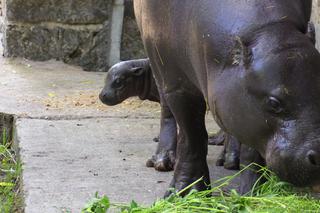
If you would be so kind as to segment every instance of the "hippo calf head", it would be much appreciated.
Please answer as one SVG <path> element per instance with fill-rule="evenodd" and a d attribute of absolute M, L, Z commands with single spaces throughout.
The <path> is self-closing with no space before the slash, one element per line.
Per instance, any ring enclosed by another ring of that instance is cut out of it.
<path fill-rule="evenodd" d="M 255 148 L 264 158 L 268 167 L 272 170 L 283 180 L 299 186 L 314 186 L 320 184 L 320 55 L 310 40 L 302 33 L 292 29 L 288 26 L 275 26 L 260 33 L 253 39 L 235 46 L 240 50 L 236 58 L 240 62 L 231 64 L 229 71 L 223 73 L 219 81 L 225 83 L 218 83 L 215 87 L 214 103 L 217 120 L 226 131 L 238 138 L 240 142 Z"/>
<path fill-rule="evenodd" d="M 118 63 L 109 69 L 107 76 L 105 80 L 105 85 L 99 96 L 100 100 L 105 104 L 111 106 L 116 105 L 122 102 L 126 99 L 130 97 L 140 95 L 140 93 L 143 89 L 144 85 L 144 78 L 148 71 L 149 67 L 149 63 L 148 59 L 142 59 L 140 60 L 126 61 Z"/>

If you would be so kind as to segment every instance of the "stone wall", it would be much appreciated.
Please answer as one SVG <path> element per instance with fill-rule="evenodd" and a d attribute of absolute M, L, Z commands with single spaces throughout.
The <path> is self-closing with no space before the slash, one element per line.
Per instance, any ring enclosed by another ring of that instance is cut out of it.
<path fill-rule="evenodd" d="M 137 26 L 134 15 L 133 7 L 132 2 L 131 0 L 127 0 L 126 2 L 125 0 L 125 9 L 123 27 L 122 37 L 121 48 L 121 60 L 127 60 L 141 58 L 145 58 L 146 56 L 144 49 L 143 44 L 141 40 L 140 33 Z"/>
<path fill-rule="evenodd" d="M 61 60 L 68 63 L 82 66 L 85 70 L 98 71 L 106 71 L 108 68 L 119 60 L 118 53 L 119 52 L 121 60 L 127 60 L 146 57 L 134 17 L 132 5 L 132 0 L 25 0 L 2 0 L 1 8 L 4 15 L 4 28 L 3 33 L 4 55 L 8 57 L 23 57 L 32 60 L 42 60 L 54 59 Z M 121 51 L 116 44 L 112 49 L 112 45 L 111 32 L 114 26 L 119 26 L 119 20 L 112 20 L 112 17 L 120 17 L 112 14 L 114 4 L 123 4 L 124 1 L 125 7 L 121 45 Z M 313 6 L 312 21 L 315 23 L 317 36 L 317 46 L 320 50 L 320 0 L 313 0 Z M 109 60 L 116 51 L 116 56 Z"/>
<path fill-rule="evenodd" d="M 108 67 L 108 57 L 110 26 L 110 16 L 112 12 L 112 0 L 14 0 L 2 0 L 3 10 L 5 18 L 3 41 L 4 47 L 4 55 L 8 57 L 23 57 L 32 60 L 38 60 L 42 61 L 54 58 L 72 64 L 80 65 L 86 70 L 105 71 Z"/>
<path fill-rule="evenodd" d="M 319 51 L 320 49 L 320 0 L 313 0 L 313 5 L 312 20 L 315 25 L 316 33 L 316 45 Z"/>

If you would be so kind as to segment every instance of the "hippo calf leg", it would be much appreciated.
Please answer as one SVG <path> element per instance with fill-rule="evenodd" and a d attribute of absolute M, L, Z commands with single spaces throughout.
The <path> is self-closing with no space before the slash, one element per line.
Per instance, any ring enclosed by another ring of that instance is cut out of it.
<path fill-rule="evenodd" d="M 260 172 L 259 174 L 260 167 L 254 165 L 247 169 L 241 173 L 240 178 L 240 187 L 239 192 L 242 196 L 243 195 L 251 191 L 254 184 L 258 181 L 261 176 Z M 265 166 L 265 162 L 264 160 L 258 152 L 254 149 L 247 146 L 243 144 L 241 144 L 240 163 L 241 165 L 246 166 L 250 165 L 250 164 L 254 163 L 258 165 Z M 265 180 L 261 180 L 260 183 L 264 181 Z"/>
<path fill-rule="evenodd" d="M 165 101 L 161 101 L 161 119 L 160 130 L 159 141 L 155 155 L 153 155 L 151 159 L 147 160 L 146 167 L 153 167 L 159 171 L 170 171 L 174 169 L 176 155 L 177 139 L 177 126 L 176 121 L 171 111 L 167 105 Z M 160 94 L 162 99 L 164 99 L 163 95 Z"/>

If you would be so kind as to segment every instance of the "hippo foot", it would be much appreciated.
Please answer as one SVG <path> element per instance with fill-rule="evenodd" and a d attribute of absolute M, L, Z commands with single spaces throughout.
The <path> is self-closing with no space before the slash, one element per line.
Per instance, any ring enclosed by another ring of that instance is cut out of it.
<path fill-rule="evenodd" d="M 148 167 L 154 167 L 155 169 L 155 170 L 164 172 L 168 171 L 172 171 L 174 169 L 175 161 L 175 152 L 171 150 L 170 151 L 166 151 L 152 156 L 152 158 L 147 160 L 146 165 Z"/>
<path fill-rule="evenodd" d="M 234 153 L 224 153 L 224 151 L 223 150 L 217 159 L 216 162 L 216 166 L 220 166 L 219 167 L 223 166 L 225 169 L 230 170 L 239 170 L 240 161 L 238 156 Z"/>
<path fill-rule="evenodd" d="M 225 156 L 225 160 L 223 165 L 225 169 L 230 170 L 239 170 L 240 168 L 240 163 L 239 154 L 233 153 L 226 153 Z"/>
<path fill-rule="evenodd" d="M 225 153 L 224 149 L 220 154 L 216 161 L 216 166 L 220 166 L 219 167 L 223 166 L 225 169 L 230 170 L 239 170 L 240 166 L 240 162 L 239 157 L 237 154 L 233 153 Z"/>
<path fill-rule="evenodd" d="M 210 145 L 222 146 L 223 145 L 226 138 L 226 135 L 221 129 L 217 134 L 209 135 L 208 142 L 209 146 Z"/>
<path fill-rule="evenodd" d="M 225 134 L 226 135 L 225 138 L 224 148 L 218 157 L 216 162 L 216 166 L 224 166 L 225 169 L 232 170 L 239 170 L 240 166 L 240 143 L 233 137 L 229 135 Z"/>
<path fill-rule="evenodd" d="M 223 150 L 222 151 L 219 155 L 216 161 L 216 166 L 217 166 L 219 167 L 224 166 L 225 160 L 225 149 Z"/>
<path fill-rule="evenodd" d="M 164 197 L 168 197 L 172 194 L 178 193 L 179 196 L 184 196 L 188 194 L 191 190 L 202 191 L 209 189 L 210 189 L 210 184 L 209 173 L 207 165 L 203 165 L 199 164 L 192 162 L 194 163 L 180 163 L 180 165 L 177 165 L 175 169 L 175 173 L 173 178 L 170 184 L 169 188 L 165 194 Z M 195 169 L 190 169 L 193 168 Z M 188 187 L 191 186 L 190 188 Z"/>

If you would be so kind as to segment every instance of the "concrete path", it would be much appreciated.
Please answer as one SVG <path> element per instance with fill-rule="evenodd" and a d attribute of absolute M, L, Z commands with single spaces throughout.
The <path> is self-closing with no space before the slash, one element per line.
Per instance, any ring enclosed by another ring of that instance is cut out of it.
<path fill-rule="evenodd" d="M 22 187 L 25 203 L 25 213 L 40 213 L 79 212 L 88 200 L 93 197 L 95 192 L 106 195 L 114 202 L 129 202 L 133 199 L 142 204 L 150 204 L 163 195 L 172 177 L 172 173 L 162 173 L 145 167 L 145 163 L 155 150 L 157 144 L 151 141 L 159 133 L 159 116 L 160 110 L 158 105 L 147 101 L 142 102 L 136 99 L 131 99 L 116 107 L 107 107 L 99 103 L 97 96 L 103 84 L 105 73 L 91 73 L 82 71 L 78 68 L 65 65 L 59 62 L 53 61 L 39 63 L 31 62 L 21 59 L 6 59 L 0 58 L 0 97 L 1 101 L 0 112 L 15 115 L 15 134 L 14 141 L 19 150 L 21 160 L 23 164 Z M 214 161 L 222 147 L 210 147 L 208 159 L 213 179 L 232 173 L 214 166 Z M 208 119 L 208 127 L 211 132 L 219 130 L 212 119 Z"/>

